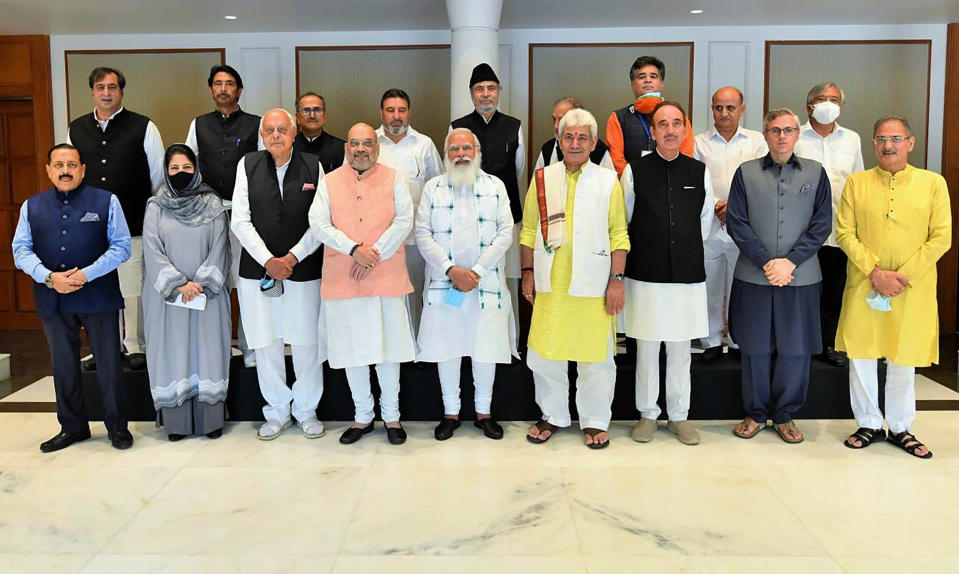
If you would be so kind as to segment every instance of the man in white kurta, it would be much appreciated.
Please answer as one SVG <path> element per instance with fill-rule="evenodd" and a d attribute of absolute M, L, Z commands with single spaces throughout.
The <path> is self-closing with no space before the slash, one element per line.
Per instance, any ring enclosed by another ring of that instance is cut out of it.
<path fill-rule="evenodd" d="M 408 184 L 415 215 L 424 186 L 431 179 L 444 173 L 444 164 L 432 139 L 410 127 L 411 104 L 409 96 L 404 90 L 392 88 L 382 94 L 380 109 L 381 126 L 375 131 L 380 148 L 378 162 L 403 172 L 408 176 Z M 418 332 L 423 305 L 423 293 L 425 281 L 425 262 L 412 231 L 404 242 L 407 269 L 414 290 L 408 299 L 411 319 L 415 333 Z"/>
<path fill-rule="evenodd" d="M 687 421 L 690 398 L 690 339 L 705 336 L 708 331 L 707 298 L 702 244 L 712 224 L 714 200 L 709 173 L 703 163 L 680 154 L 680 145 L 687 131 L 685 111 L 674 102 L 662 102 L 651 115 L 651 135 L 656 142 L 656 152 L 633 160 L 624 170 L 622 180 L 627 206 L 631 249 L 626 262 L 626 334 L 637 339 L 636 388 L 636 406 L 641 416 L 631 434 L 638 443 L 652 441 L 661 410 L 657 403 L 660 389 L 659 356 L 661 343 L 665 343 L 667 356 L 666 397 L 669 430 L 685 445 L 699 444 L 699 432 Z"/>
<path fill-rule="evenodd" d="M 768 151 L 763 135 L 759 132 L 741 127 L 740 122 L 746 108 L 742 92 L 737 88 L 728 85 L 713 93 L 711 106 L 714 122 L 714 128 L 697 135 L 694 141 L 694 157 L 705 164 L 710 175 L 715 203 L 711 227 L 703 246 L 707 293 L 709 333 L 701 342 L 704 350 L 700 357 L 703 362 L 710 363 L 723 357 L 722 334 L 728 309 L 729 297 L 739 250 L 725 228 L 726 208 L 730 185 L 737 169 L 743 162 L 763 157 Z M 738 354 L 738 346 L 729 335 L 728 344 L 730 354 Z"/>
<path fill-rule="evenodd" d="M 291 425 L 291 413 L 307 438 L 318 438 L 326 432 L 316 417 L 316 409 L 323 391 L 322 359 L 318 353 L 316 324 L 320 305 L 319 254 L 314 254 L 321 244 L 310 229 L 304 213 L 311 202 L 323 173 L 317 157 L 293 152 L 292 145 L 296 131 L 294 118 L 283 109 L 272 109 L 262 117 L 260 131 L 267 150 L 249 153 L 238 163 L 231 226 L 242 248 L 237 288 L 241 317 L 246 326 L 247 345 L 255 351 L 257 375 L 261 392 L 267 404 L 262 410 L 266 420 L 256 435 L 263 440 L 274 439 Z M 296 380 L 291 390 L 286 383 L 285 346 L 290 344 Z M 281 283 L 282 295 L 269 297 L 263 290 L 271 281 Z"/>
<path fill-rule="evenodd" d="M 432 179 L 426 184 L 416 218 L 415 233 L 418 244 L 427 264 L 428 285 L 418 338 L 419 360 L 437 363 L 444 405 L 444 417 L 434 431 L 436 440 L 447 440 L 459 426 L 461 357 L 470 357 L 474 382 L 475 425 L 490 439 L 502 439 L 504 429 L 492 418 L 491 406 L 496 363 L 509 364 L 516 350 L 512 304 L 506 284 L 505 255 L 512 241 L 512 219 L 505 187 L 500 180 L 480 170 L 481 156 L 478 139 L 467 128 L 457 128 L 447 136 L 444 148 L 447 174 Z"/>
<path fill-rule="evenodd" d="M 323 270 L 325 278 L 321 294 L 324 302 L 319 321 L 319 332 L 324 341 L 331 368 L 345 368 L 355 406 L 355 423 L 340 436 L 340 443 L 352 444 L 373 430 L 374 402 L 370 385 L 370 365 L 375 366 L 380 389 L 381 416 L 387 428 L 387 438 L 392 445 L 405 443 L 406 434 L 400 423 L 399 400 L 400 363 L 415 360 L 415 346 L 405 297 L 412 291 L 405 264 L 404 242 L 413 224 L 413 209 L 406 176 L 387 166 L 376 163 L 379 147 L 374 129 L 365 123 L 351 127 L 345 147 L 346 161 L 321 182 L 309 214 L 311 228 L 325 244 Z"/>

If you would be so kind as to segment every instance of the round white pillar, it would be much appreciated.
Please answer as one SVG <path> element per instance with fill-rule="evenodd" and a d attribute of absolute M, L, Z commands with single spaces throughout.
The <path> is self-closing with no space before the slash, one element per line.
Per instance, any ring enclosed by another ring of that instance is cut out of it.
<path fill-rule="evenodd" d="M 469 91 L 469 79 L 474 67 L 483 62 L 488 63 L 502 80 L 498 67 L 498 29 L 502 7 L 502 0 L 445 0 L 451 29 L 451 93 L 450 102 L 452 119 L 458 118 L 471 112 L 473 107 Z"/>

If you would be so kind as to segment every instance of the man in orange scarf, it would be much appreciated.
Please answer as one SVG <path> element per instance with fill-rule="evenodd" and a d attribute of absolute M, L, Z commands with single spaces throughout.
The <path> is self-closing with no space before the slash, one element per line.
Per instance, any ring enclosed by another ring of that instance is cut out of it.
<path fill-rule="evenodd" d="M 617 172 L 620 177 L 629 162 L 638 159 L 656 149 L 656 143 L 650 136 L 651 115 L 655 107 L 665 99 L 661 95 L 665 79 L 665 65 L 661 60 L 653 56 L 641 56 L 635 60 L 629 71 L 630 85 L 636 99 L 634 103 L 611 113 L 607 121 L 606 135 L 609 152 Z M 694 148 L 694 136 L 688 117 L 686 123 L 686 134 L 680 146 L 680 153 L 693 158 Z"/>

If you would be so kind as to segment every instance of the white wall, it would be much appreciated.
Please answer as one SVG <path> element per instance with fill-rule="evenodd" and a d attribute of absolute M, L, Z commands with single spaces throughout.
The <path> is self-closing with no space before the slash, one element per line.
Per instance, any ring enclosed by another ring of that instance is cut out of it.
<path fill-rule="evenodd" d="M 526 123 L 528 111 L 528 47 L 530 43 L 674 42 L 694 41 L 693 124 L 697 133 L 706 129 L 711 121 L 709 99 L 713 90 L 728 83 L 741 84 L 747 99 L 746 127 L 760 128 L 763 101 L 765 45 L 766 40 L 869 40 L 932 39 L 927 168 L 939 171 L 941 164 L 943 104 L 947 25 L 943 23 L 931 25 L 885 26 L 774 26 L 752 27 L 694 27 L 500 30 L 500 77 L 505 89 L 501 108 Z M 342 45 L 449 44 L 449 30 L 429 31 L 284 33 L 280 34 L 232 34 L 51 36 L 55 137 L 58 142 L 65 140 L 67 123 L 64 71 L 64 50 L 99 49 L 204 48 L 225 48 L 227 61 L 243 74 L 246 87 L 241 105 L 255 112 L 278 105 L 291 109 L 295 93 L 295 46 Z M 888 86 L 882 78 L 876 78 L 877 89 L 910 89 L 902 86 Z M 623 91 L 625 102 L 631 98 L 624 72 Z M 185 136 L 164 134 L 165 141 L 174 141 Z M 596 116 L 605 116 L 608 110 L 601 110 Z M 926 97 L 921 89 L 915 97 Z M 453 86 L 454 91 L 468 88 Z"/>

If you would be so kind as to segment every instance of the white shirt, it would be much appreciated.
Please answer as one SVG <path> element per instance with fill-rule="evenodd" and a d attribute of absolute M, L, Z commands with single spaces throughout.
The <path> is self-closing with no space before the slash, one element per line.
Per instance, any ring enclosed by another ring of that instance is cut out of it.
<path fill-rule="evenodd" d="M 860 136 L 856 132 L 842 127 L 836 122 L 833 132 L 824 138 L 817 133 L 808 121 L 800 127 L 799 138 L 794 149 L 795 155 L 817 161 L 823 165 L 830 183 L 832 196 L 833 222 L 832 230 L 825 244 L 837 247 L 835 232 L 835 219 L 845 182 L 852 173 L 864 170 Z"/>
<path fill-rule="evenodd" d="M 149 168 L 152 188 L 154 193 L 164 183 L 165 179 L 164 156 L 165 150 L 159 130 L 153 122 L 149 120 L 145 131 L 143 145 Z M 125 109 L 121 106 L 118 110 L 105 120 L 100 120 L 95 108 L 93 116 L 103 131 L 105 131 L 110 121 L 119 113 Z M 73 145 L 68 131 L 67 142 Z"/>
<path fill-rule="evenodd" d="M 546 161 L 541 150 L 534 166 L 534 171 L 549 165 L 551 165 L 560 161 L 558 155 L 558 139 L 554 144 L 548 163 Z M 599 164 L 602 167 L 615 171 L 615 168 L 608 150 L 604 154 Z"/>
<path fill-rule="evenodd" d="M 232 210 L 231 229 L 241 245 L 253 258 L 256 262 L 262 266 L 272 257 L 283 257 L 286 253 L 276 254 L 271 253 L 258 233 L 252 223 L 250 211 L 248 181 L 245 168 L 245 158 L 241 158 L 237 166 L 236 182 L 232 203 Z M 321 243 L 312 230 L 308 229 L 294 247 L 290 251 L 298 261 L 302 261 L 318 249 Z M 284 165 L 275 167 L 281 200 L 283 196 L 283 180 L 289 166 L 289 159 Z M 322 165 L 318 169 L 321 176 L 320 183 L 322 186 Z"/>
<path fill-rule="evenodd" d="M 408 178 L 409 190 L 414 209 L 414 219 L 422 191 L 427 181 L 445 172 L 443 161 L 432 139 L 418 132 L 409 125 L 403 138 L 395 143 L 386 135 L 385 128 L 382 126 L 376 130 L 377 140 L 379 144 L 379 153 L 378 162 L 404 173 Z M 416 244 L 412 230 L 406 241 L 407 246 Z"/>
<path fill-rule="evenodd" d="M 708 131 L 695 136 L 694 145 L 694 157 L 706 164 L 708 173 L 710 174 L 715 201 L 727 201 L 731 182 L 738 167 L 746 161 L 763 157 L 769 152 L 764 136 L 759 132 L 739 127 L 728 142 L 714 127 Z M 718 217 L 714 216 L 710 236 L 732 244 L 732 241 Z"/>

